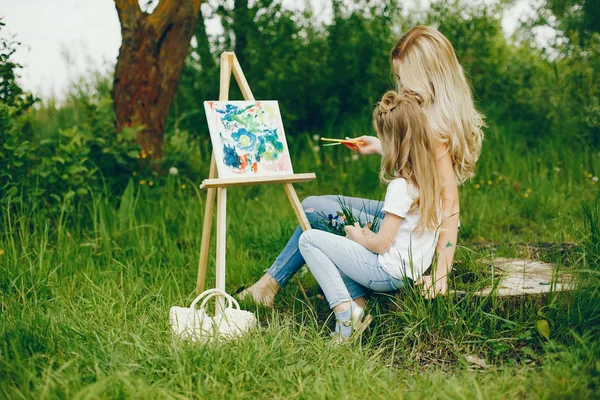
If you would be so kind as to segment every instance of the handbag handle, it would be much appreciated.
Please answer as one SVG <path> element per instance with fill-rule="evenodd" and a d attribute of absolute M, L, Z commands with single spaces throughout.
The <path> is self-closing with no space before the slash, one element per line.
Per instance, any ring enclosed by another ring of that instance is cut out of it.
<path fill-rule="evenodd" d="M 232 308 L 232 304 L 238 309 L 240 309 L 239 303 L 231 296 L 225 292 L 217 288 L 213 288 L 205 291 L 195 298 L 191 305 L 190 304 L 190 309 L 195 309 L 195 307 L 200 300 L 202 300 L 200 307 L 200 309 L 204 309 L 207 302 L 210 298 L 220 295 L 224 296 L 227 300 L 228 304 L 227 308 Z"/>
<path fill-rule="evenodd" d="M 232 308 L 232 304 L 233 305 L 239 310 L 240 308 L 239 303 L 230 295 L 224 291 L 223 291 L 219 289 L 210 289 L 209 292 L 210 292 L 204 299 L 201 304 L 200 309 L 204 309 L 207 302 L 213 297 L 220 295 L 224 296 L 227 300 L 228 304 L 227 308 Z"/>
<path fill-rule="evenodd" d="M 191 309 L 195 309 L 196 304 L 202 299 L 209 295 L 210 295 L 216 291 L 218 291 L 218 289 L 210 289 L 203 292 L 194 299 L 189 308 Z"/>

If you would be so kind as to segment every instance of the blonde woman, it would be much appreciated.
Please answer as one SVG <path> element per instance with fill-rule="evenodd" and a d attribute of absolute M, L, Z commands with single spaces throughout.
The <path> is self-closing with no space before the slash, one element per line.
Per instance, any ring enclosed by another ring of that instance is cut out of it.
<path fill-rule="evenodd" d="M 427 276 L 422 276 L 414 283 L 421 286 L 425 297 L 429 299 L 447 293 L 447 276 L 451 269 L 457 241 L 459 218 L 458 184 L 464 182 L 473 172 L 481 150 L 483 135 L 483 117 L 475 108 L 470 88 L 463 70 L 456 57 L 453 47 L 446 37 L 434 28 L 423 26 L 416 26 L 407 32 L 393 48 L 391 54 L 391 65 L 397 81 L 399 92 L 409 93 L 421 97 L 423 110 L 427 119 L 434 144 L 437 169 L 441 184 L 441 223 L 437 245 L 437 267 Z M 251 297 L 255 302 L 270 306 L 279 290 L 305 262 L 298 248 L 298 241 L 302 232 L 298 227 L 280 255 L 259 281 L 239 294 L 241 298 Z M 327 225 L 320 216 L 325 215 L 335 215 L 339 208 L 339 196 L 311 196 L 303 201 L 303 207 L 313 228 L 327 230 Z M 382 209 L 383 203 L 377 201 L 347 197 L 342 197 L 342 202 L 351 209 L 354 215 L 359 215 L 363 226 L 374 219 L 383 217 Z M 384 154 L 380 139 L 372 136 L 359 137 L 364 145 L 348 147 L 362 155 Z M 355 292 L 350 293 L 360 306 L 364 306 L 362 289 L 356 288 Z"/>

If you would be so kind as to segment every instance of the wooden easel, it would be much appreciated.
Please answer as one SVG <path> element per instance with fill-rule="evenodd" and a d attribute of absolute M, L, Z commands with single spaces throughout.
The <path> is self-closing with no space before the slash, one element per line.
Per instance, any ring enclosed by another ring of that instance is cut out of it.
<path fill-rule="evenodd" d="M 303 210 L 300 202 L 292 184 L 296 182 L 306 182 L 316 178 L 314 173 L 295 174 L 266 177 L 235 178 L 219 179 L 217 175 L 217 168 L 213 151 L 210 165 L 209 178 L 204 180 L 200 186 L 201 189 L 207 189 L 207 197 L 203 227 L 196 290 L 197 294 L 201 293 L 204 289 L 212 224 L 215 196 L 217 194 L 216 262 L 216 288 L 225 291 L 226 221 L 226 187 L 267 184 L 282 184 L 292 207 L 303 230 L 310 229 L 310 225 Z M 251 101 L 255 100 L 234 52 L 222 52 L 220 59 L 220 86 L 219 101 L 227 101 L 230 84 L 230 80 L 232 71 L 245 100 Z M 224 307 L 223 298 L 217 301 L 217 307 Z"/>

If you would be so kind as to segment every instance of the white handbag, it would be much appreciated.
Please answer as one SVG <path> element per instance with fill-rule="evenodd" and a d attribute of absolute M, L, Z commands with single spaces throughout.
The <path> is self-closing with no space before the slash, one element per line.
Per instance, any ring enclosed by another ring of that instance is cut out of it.
<path fill-rule="evenodd" d="M 170 308 L 170 321 L 173 332 L 182 338 L 205 343 L 213 341 L 225 341 L 235 339 L 242 336 L 257 326 L 257 321 L 255 315 L 249 311 L 241 310 L 238 302 L 231 296 L 225 292 L 218 289 L 210 289 L 197 296 L 189 307 L 179 307 L 175 306 Z M 227 301 L 227 305 L 223 312 L 213 317 L 207 314 L 205 307 L 209 299 L 219 295 L 224 296 Z M 196 308 L 196 304 L 202 300 L 199 310 Z"/>

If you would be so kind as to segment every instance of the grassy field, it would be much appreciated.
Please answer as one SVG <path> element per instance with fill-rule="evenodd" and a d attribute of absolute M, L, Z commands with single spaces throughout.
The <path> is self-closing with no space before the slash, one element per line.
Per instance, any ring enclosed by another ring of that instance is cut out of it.
<path fill-rule="evenodd" d="M 328 333 L 334 323 L 310 273 L 301 270 L 301 280 L 315 309 L 308 305 L 295 280 L 282 290 L 272 311 L 244 303 L 259 316 L 260 329 L 238 342 L 206 346 L 176 341 L 171 335 L 167 314 L 172 305 L 188 305 L 193 298 L 205 196 L 198 188 L 199 180 L 167 175 L 151 186 L 134 176 L 124 190 L 97 192 L 85 203 L 65 204 L 60 214 L 48 216 L 42 201 L 25 193 L 3 200 L 1 212 L 0 261 L 0 397 L 9 398 L 420 398 L 596 398 L 600 393 L 600 289 L 597 210 L 584 222 L 582 201 L 594 210 L 599 186 L 594 178 L 600 173 L 600 154 L 596 151 L 579 152 L 550 141 L 531 150 L 513 136 L 504 136 L 491 127 L 475 179 L 461 187 L 461 218 L 460 247 L 451 279 L 451 287 L 471 292 L 492 281 L 492 269 L 477 260 L 497 256 L 528 256 L 554 262 L 578 276 L 579 290 L 526 299 L 477 298 L 471 295 L 426 301 L 411 291 L 392 296 L 372 296 L 368 304 L 375 321 L 359 343 L 336 348 L 329 343 Z M 260 277 L 277 255 L 295 227 L 294 216 L 281 187 L 234 188 L 228 192 L 227 288 L 229 292 Z M 318 180 L 297 186 L 298 195 L 335 194 L 381 198 L 385 190 L 377 181 L 377 157 L 355 158 L 342 147 L 320 148 L 311 136 L 304 135 L 291 140 L 296 172 L 317 172 Z M 468 355 L 484 359 L 490 368 L 473 370 Z M 536 329 L 540 320 L 549 322 L 551 339 L 547 340 Z M 201 147 L 195 157 L 206 171 L 208 147 Z M 208 283 L 214 282 L 214 262 L 210 261 Z"/>

